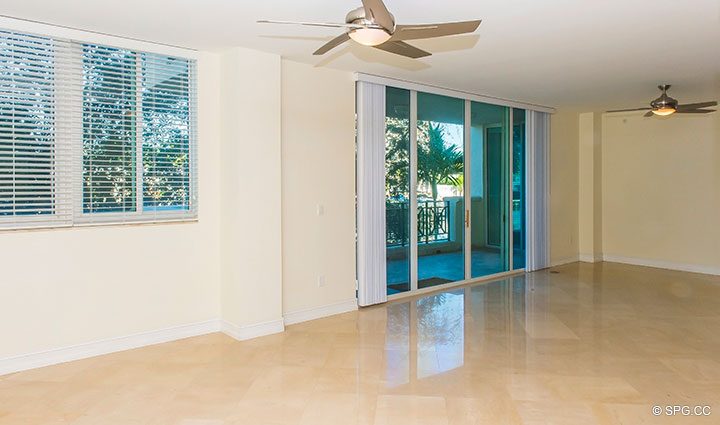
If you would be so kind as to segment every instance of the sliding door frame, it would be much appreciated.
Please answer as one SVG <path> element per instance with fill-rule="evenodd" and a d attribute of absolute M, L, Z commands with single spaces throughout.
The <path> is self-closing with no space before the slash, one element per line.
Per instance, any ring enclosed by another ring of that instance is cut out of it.
<path fill-rule="evenodd" d="M 464 161 L 463 166 L 464 198 L 464 235 L 465 271 L 464 276 L 467 281 L 472 275 L 472 218 L 472 185 L 471 178 L 466 177 L 467 174 L 471 175 L 471 170 L 467 166 L 471 164 L 472 152 L 471 134 L 472 106 L 472 101 L 465 98 L 464 123 Z"/>
<path fill-rule="evenodd" d="M 461 97 L 464 102 L 463 133 L 463 173 L 464 238 L 463 242 L 464 262 L 464 279 L 422 289 L 418 288 L 418 253 L 417 220 L 418 204 L 417 200 L 418 178 L 418 167 L 417 158 L 418 136 L 417 132 L 418 90 L 409 87 L 410 97 L 410 162 L 410 194 L 409 219 L 410 267 L 410 290 L 388 296 L 388 300 L 392 300 L 469 284 L 493 280 L 523 273 L 525 268 L 513 269 L 514 240 L 513 235 L 513 206 L 512 177 L 514 172 L 513 151 L 513 106 L 498 104 L 507 108 L 509 129 L 503 138 L 502 156 L 503 182 L 503 202 L 505 206 L 502 235 L 506 242 L 505 252 L 503 258 L 507 271 L 474 278 L 472 276 L 472 200 L 470 175 L 472 164 L 471 124 L 472 118 L 472 98 Z M 419 91 L 458 98 L 450 94 L 421 90 Z M 483 100 L 482 103 L 497 104 Z"/>
<path fill-rule="evenodd" d="M 410 291 L 405 292 L 411 294 L 416 293 L 418 289 L 418 240 L 417 229 L 418 225 L 417 218 L 418 207 L 417 202 L 417 187 L 418 183 L 417 142 L 417 91 L 411 89 L 410 94 L 410 150 L 409 154 L 410 160 L 410 205 L 409 209 L 410 221 L 409 225 L 410 239 Z"/>

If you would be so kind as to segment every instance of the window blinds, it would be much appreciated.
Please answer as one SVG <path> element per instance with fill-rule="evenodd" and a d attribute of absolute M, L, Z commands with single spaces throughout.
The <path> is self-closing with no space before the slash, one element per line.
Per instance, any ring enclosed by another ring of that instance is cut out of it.
<path fill-rule="evenodd" d="M 79 224 L 195 219 L 197 213 L 196 131 L 195 118 L 195 64 L 193 60 L 16 32 L 0 30 L 0 228 L 67 226 Z"/>
<path fill-rule="evenodd" d="M 59 98 L 57 94 L 58 80 L 56 65 L 63 49 L 66 55 L 68 44 L 61 45 L 48 38 L 0 31 L 0 220 L 1 226 L 30 226 L 40 224 L 69 224 L 71 219 L 71 206 L 68 202 L 71 195 L 71 183 L 67 168 L 70 164 L 70 145 L 58 142 Z"/>

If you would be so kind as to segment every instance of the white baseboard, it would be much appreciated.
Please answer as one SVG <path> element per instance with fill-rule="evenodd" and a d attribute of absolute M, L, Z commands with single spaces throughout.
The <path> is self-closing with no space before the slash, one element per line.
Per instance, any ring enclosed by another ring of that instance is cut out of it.
<path fill-rule="evenodd" d="M 553 261 L 551 264 L 551 268 L 552 267 L 573 263 L 580 261 L 578 256 L 572 256 L 574 257 L 569 257 Z"/>
<path fill-rule="evenodd" d="M 650 267 L 689 272 L 713 275 L 720 275 L 720 267 L 709 266 L 689 264 L 670 262 L 659 260 L 645 259 L 619 256 L 609 255 L 603 255 L 603 261 Z"/>
<path fill-rule="evenodd" d="M 209 320 L 209 321 L 187 324 L 159 330 L 139 333 L 120 337 L 112 338 L 40 352 L 0 359 L 0 376 L 11 373 L 102 355 L 141 347 L 156 344 L 217 332 L 221 330 L 221 320 Z"/>
<path fill-rule="evenodd" d="M 221 329 L 223 333 L 237 340 L 241 341 L 282 332 L 284 331 L 284 323 L 283 319 L 270 321 L 251 325 L 240 326 L 228 321 L 223 320 Z"/>
<path fill-rule="evenodd" d="M 315 308 L 286 313 L 284 316 L 284 321 L 285 325 L 290 325 L 326 317 L 357 310 L 358 308 L 357 300 L 353 298 L 353 299 Z"/>
<path fill-rule="evenodd" d="M 600 262 L 604 261 L 604 256 L 601 254 L 580 254 L 579 256 L 579 260 L 580 262 L 593 263 Z"/>
<path fill-rule="evenodd" d="M 272 334 L 283 332 L 286 324 L 294 324 L 356 310 L 358 309 L 356 299 L 346 301 L 316 308 L 293 312 L 289 313 L 282 319 L 246 326 L 239 326 L 231 322 L 218 319 L 177 326 L 169 328 L 95 341 L 77 345 L 23 355 L 0 359 L 0 376 L 21 371 L 68 362 L 111 353 L 218 332 L 222 332 L 231 337 L 238 340 L 245 340 Z"/>
<path fill-rule="evenodd" d="M 354 299 L 316 308 L 288 313 L 282 319 L 246 326 L 239 326 L 228 321 L 218 319 L 172 327 L 168 328 L 90 342 L 77 345 L 23 355 L 0 359 L 0 376 L 11 373 L 78 360 L 101 355 L 197 336 L 218 332 L 222 332 L 237 340 L 245 340 L 272 334 L 283 332 L 286 324 L 294 324 L 338 314 L 358 310 L 357 301 Z"/>

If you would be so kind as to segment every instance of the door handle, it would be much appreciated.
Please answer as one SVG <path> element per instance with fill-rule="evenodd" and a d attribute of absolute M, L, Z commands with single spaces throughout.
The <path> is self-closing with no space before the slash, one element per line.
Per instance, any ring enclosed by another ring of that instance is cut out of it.
<path fill-rule="evenodd" d="M 469 215 L 469 211 L 470 210 L 466 209 L 465 214 L 465 225 L 468 229 L 469 227 L 469 219 L 470 221 Z"/>

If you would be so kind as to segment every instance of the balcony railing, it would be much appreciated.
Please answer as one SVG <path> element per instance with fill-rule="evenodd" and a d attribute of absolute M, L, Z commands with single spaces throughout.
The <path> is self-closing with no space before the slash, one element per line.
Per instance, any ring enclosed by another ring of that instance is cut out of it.
<path fill-rule="evenodd" d="M 448 241 L 450 232 L 450 204 L 446 201 L 418 201 L 417 219 L 418 223 L 417 235 L 419 244 Z M 405 246 L 409 244 L 409 204 L 405 202 L 386 202 L 386 243 L 388 247 L 399 246 Z"/>

